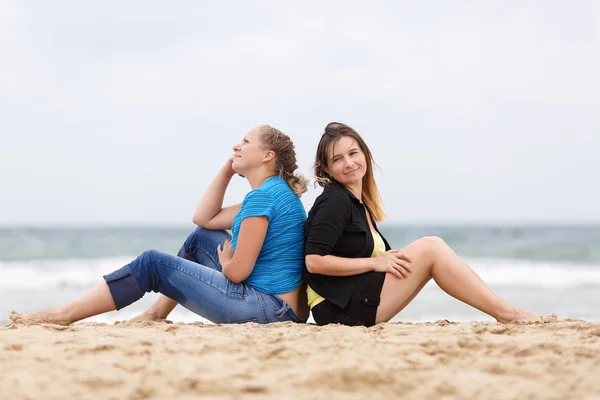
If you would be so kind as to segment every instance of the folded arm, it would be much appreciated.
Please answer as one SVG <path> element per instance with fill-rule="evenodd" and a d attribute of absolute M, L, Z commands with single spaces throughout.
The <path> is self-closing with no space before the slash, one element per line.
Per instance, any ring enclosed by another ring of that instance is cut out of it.
<path fill-rule="evenodd" d="M 317 205 L 308 235 L 305 252 L 305 260 L 306 268 L 310 273 L 333 276 L 345 276 L 356 275 L 371 271 L 388 272 L 399 278 L 406 277 L 412 271 L 410 266 L 411 260 L 401 250 L 389 250 L 375 257 L 359 257 L 353 258 L 341 257 L 332 255 L 334 249 L 352 216 L 352 207 L 347 198 L 339 195 L 331 195 Z"/>
<path fill-rule="evenodd" d="M 374 258 L 349 258 L 326 255 L 309 254 L 305 256 L 306 269 L 311 273 L 334 276 L 346 276 L 355 275 L 374 270 L 375 268 Z"/>
<path fill-rule="evenodd" d="M 241 207 L 241 203 L 222 208 L 225 192 L 235 172 L 231 167 L 231 162 L 229 159 L 207 188 L 197 206 L 193 219 L 194 224 L 207 229 L 216 230 L 224 230 L 231 229 L 233 219 Z"/>
<path fill-rule="evenodd" d="M 307 270 L 311 273 L 335 276 L 346 276 L 359 274 L 372 270 L 372 260 L 368 258 L 345 258 L 331 255 L 335 247 L 350 221 L 352 213 L 352 207 L 347 196 L 340 194 L 332 194 L 317 203 L 308 233 L 305 251 L 305 262 Z"/>

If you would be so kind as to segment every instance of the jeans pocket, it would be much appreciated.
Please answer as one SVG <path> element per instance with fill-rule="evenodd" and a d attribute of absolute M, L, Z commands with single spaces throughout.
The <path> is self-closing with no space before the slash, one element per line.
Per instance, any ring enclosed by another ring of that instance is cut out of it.
<path fill-rule="evenodd" d="M 291 308 L 289 305 L 276 295 L 267 295 L 266 298 L 272 307 L 273 314 L 278 321 L 288 321 L 290 317 L 286 315 Z"/>
<path fill-rule="evenodd" d="M 278 321 L 284 321 L 288 320 L 287 315 L 288 310 L 291 310 L 291 307 L 286 303 L 282 301 L 282 304 L 280 308 L 275 310 L 274 314 Z"/>
<path fill-rule="evenodd" d="M 230 295 L 243 298 L 247 297 L 248 293 L 248 290 L 246 284 L 242 283 L 237 284 L 233 282 L 228 280 L 227 287 L 227 294 Z"/>
<path fill-rule="evenodd" d="M 299 318 L 289 304 L 283 301 L 282 300 L 282 305 L 279 309 L 274 312 L 274 314 L 278 321 L 283 322 L 289 321 L 299 323 L 305 323 L 306 321 Z"/>

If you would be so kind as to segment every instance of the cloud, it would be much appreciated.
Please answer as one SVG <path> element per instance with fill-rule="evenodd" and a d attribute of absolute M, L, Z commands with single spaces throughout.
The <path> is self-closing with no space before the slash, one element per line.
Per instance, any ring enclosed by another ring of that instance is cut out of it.
<path fill-rule="evenodd" d="M 592 165 L 600 122 L 597 117 L 600 61 L 600 8 L 594 1 L 565 6 L 558 1 L 542 8 L 532 4 L 496 2 L 468 4 L 437 2 L 434 6 L 392 2 L 320 2 L 284 3 L 268 1 L 247 3 L 141 2 L 91 4 L 67 1 L 30 5 L 4 0 L 0 17 L 0 103 L 9 115 L 1 123 L 12 139 L 0 152 L 0 178 L 9 185 L 11 212 L 0 210 L 0 221 L 48 220 L 181 221 L 235 141 L 254 125 L 266 122 L 282 128 L 296 140 L 302 170 L 307 173 L 321 129 L 330 120 L 345 120 L 365 135 L 383 169 L 381 186 L 394 220 L 578 219 L 577 209 L 585 211 L 583 219 L 600 218 L 598 212 L 582 198 L 600 199 L 600 192 L 583 183 L 600 178 Z M 51 209 L 39 212 L 32 199 L 41 192 L 50 199 Z M 164 190 L 150 199 L 145 190 L 155 184 Z M 246 186 L 235 186 L 231 198 L 244 194 Z M 63 204 L 84 203 L 81 212 Z M 549 207 L 537 206 L 553 194 Z M 77 181 L 78 191 L 69 194 L 72 183 Z M 308 208 L 315 193 L 310 193 L 305 203 Z"/>

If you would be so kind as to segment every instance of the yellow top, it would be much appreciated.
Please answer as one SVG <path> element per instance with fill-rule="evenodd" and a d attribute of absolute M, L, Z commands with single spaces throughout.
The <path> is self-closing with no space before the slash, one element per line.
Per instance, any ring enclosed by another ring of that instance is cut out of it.
<path fill-rule="evenodd" d="M 374 245 L 373 251 L 370 257 L 376 257 L 381 254 L 385 252 L 385 244 L 383 240 L 380 235 L 376 231 L 372 230 L 371 232 L 373 237 Z M 309 286 L 307 286 L 307 292 L 308 304 L 311 309 L 326 299 L 319 295 Z"/>

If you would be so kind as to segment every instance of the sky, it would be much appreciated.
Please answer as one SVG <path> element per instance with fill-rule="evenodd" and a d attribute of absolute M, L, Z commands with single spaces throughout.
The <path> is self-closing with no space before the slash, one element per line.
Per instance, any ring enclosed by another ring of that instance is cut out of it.
<path fill-rule="evenodd" d="M 146 1 L 0 1 L 0 225 L 52 226 L 57 225 L 188 225 L 202 193 L 241 138 L 256 125 L 268 123 L 282 130 L 295 141 L 300 171 L 311 178 L 311 165 L 322 130 L 329 121 L 341 121 L 355 128 L 367 142 L 379 167 L 376 174 L 391 224 L 433 223 L 600 223 L 600 209 L 600 65 L 600 3 L 595 1 L 331 1 L 184 1 L 170 2 Z M 243 178 L 235 178 L 226 194 L 226 203 L 239 202 L 250 188 Z M 320 191 L 312 187 L 302 198 L 307 211 Z"/>

